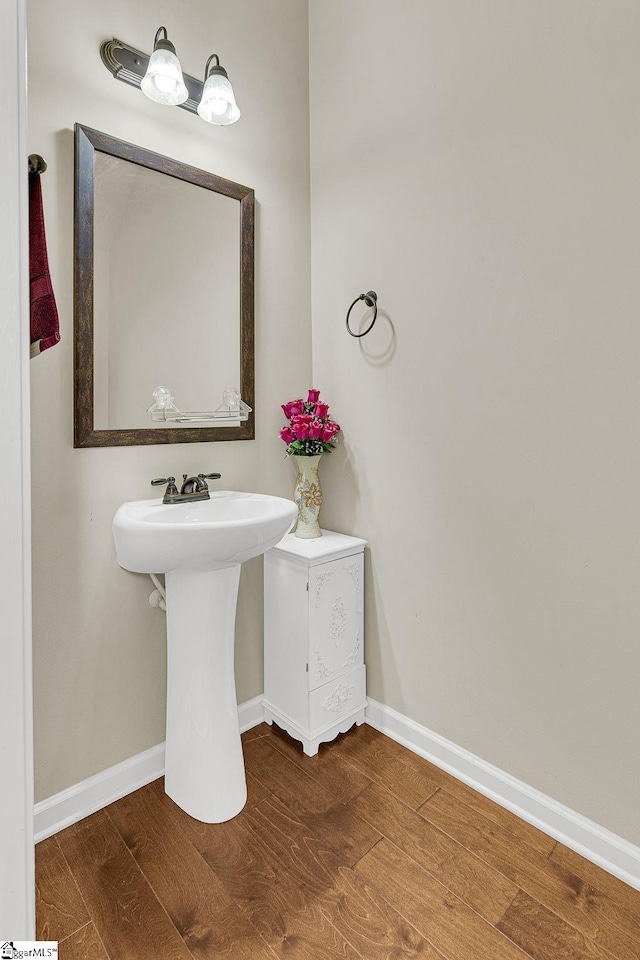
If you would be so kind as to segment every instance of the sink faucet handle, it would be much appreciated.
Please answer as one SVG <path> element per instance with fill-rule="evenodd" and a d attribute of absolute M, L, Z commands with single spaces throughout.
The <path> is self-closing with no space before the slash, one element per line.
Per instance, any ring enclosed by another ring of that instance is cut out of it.
<path fill-rule="evenodd" d="M 167 478 L 157 478 L 151 481 L 151 485 L 167 485 L 167 488 L 165 494 L 170 496 L 178 493 L 177 488 L 175 484 L 175 477 L 171 476 Z"/>
<path fill-rule="evenodd" d="M 221 474 L 216 472 L 215 472 L 205 474 L 203 473 L 199 474 L 200 477 L 204 479 L 220 479 L 222 475 Z"/>

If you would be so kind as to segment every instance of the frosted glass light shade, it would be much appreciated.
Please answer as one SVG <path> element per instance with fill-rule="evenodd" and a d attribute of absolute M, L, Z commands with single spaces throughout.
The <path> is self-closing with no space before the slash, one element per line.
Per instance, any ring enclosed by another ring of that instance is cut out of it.
<path fill-rule="evenodd" d="M 176 54 L 168 49 L 160 47 L 156 49 L 150 58 L 147 71 L 141 83 L 142 92 L 149 98 L 156 102 L 166 105 L 178 105 L 184 103 L 188 98 L 189 94 L 183 78 L 181 66 Z"/>
<path fill-rule="evenodd" d="M 198 115 L 207 122 L 218 125 L 226 125 L 236 122 L 241 114 L 236 102 L 231 84 L 227 76 L 220 72 L 213 72 L 205 81 L 201 100 L 197 108 Z"/>

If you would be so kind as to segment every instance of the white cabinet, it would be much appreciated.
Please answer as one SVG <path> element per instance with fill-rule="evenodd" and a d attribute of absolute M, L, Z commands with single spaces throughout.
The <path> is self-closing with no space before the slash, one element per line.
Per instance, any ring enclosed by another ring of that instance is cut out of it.
<path fill-rule="evenodd" d="M 363 552 L 367 541 L 323 530 L 323 537 L 312 540 L 298 539 L 292 533 L 264 555 L 265 595 L 265 720 L 270 723 L 274 721 L 294 738 L 301 741 L 306 755 L 316 755 L 319 743 L 331 740 L 354 724 L 363 722 L 366 703 L 363 620 Z"/>

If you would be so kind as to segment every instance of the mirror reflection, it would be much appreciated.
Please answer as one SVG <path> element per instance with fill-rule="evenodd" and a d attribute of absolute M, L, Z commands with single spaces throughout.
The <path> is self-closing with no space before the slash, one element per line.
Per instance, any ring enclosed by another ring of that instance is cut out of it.
<path fill-rule="evenodd" d="M 240 386 L 239 285 L 240 263 L 240 225 L 236 200 L 103 153 L 95 154 L 94 259 L 94 424 L 97 429 L 159 428 L 146 412 L 158 385 L 168 385 L 184 409 L 205 411 L 218 405 L 224 388 Z"/>

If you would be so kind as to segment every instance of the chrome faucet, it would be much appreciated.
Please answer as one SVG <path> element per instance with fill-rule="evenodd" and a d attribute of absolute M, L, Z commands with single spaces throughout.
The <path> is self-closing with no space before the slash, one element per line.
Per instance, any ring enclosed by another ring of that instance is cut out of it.
<path fill-rule="evenodd" d="M 163 504 L 173 504 L 185 502 L 192 502 L 211 499 L 207 482 L 207 479 L 221 479 L 221 473 L 202 473 L 196 476 L 188 478 L 187 474 L 183 474 L 183 483 L 179 493 L 175 481 L 175 477 L 158 478 L 151 481 L 151 486 L 167 484 L 166 490 L 163 499 Z"/>

